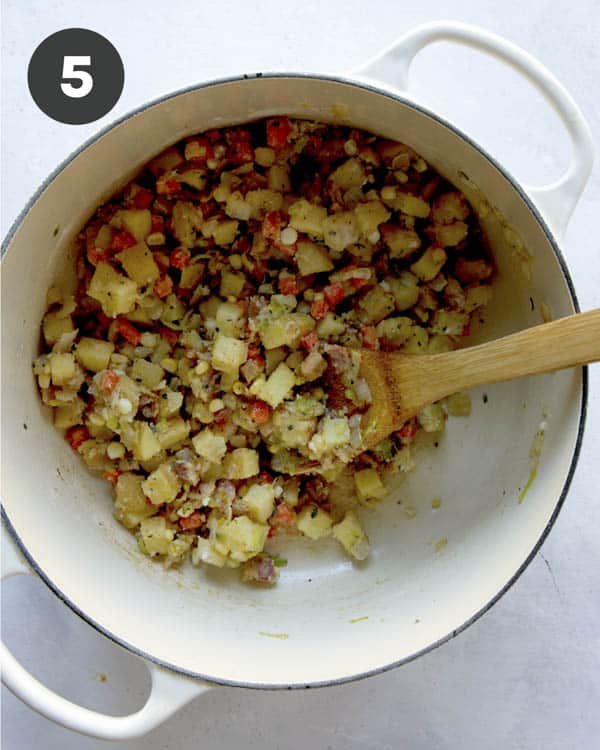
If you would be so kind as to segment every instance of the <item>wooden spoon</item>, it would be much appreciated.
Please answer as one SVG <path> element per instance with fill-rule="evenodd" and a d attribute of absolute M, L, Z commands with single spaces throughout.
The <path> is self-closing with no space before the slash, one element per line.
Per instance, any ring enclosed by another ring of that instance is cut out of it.
<path fill-rule="evenodd" d="M 494 383 L 558 370 L 600 360 L 600 308 L 530 328 L 494 341 L 452 352 L 432 355 L 407 355 L 402 353 L 361 350 L 361 373 L 369 385 L 373 400 L 362 421 L 363 444 L 367 448 L 372 448 L 393 431 L 397 430 L 423 407 L 453 393 L 479 385 Z"/>

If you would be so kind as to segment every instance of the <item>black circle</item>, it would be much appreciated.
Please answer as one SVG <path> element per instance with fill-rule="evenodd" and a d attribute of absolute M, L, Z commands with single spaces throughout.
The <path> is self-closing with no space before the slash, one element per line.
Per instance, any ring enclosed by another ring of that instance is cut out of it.
<path fill-rule="evenodd" d="M 80 28 L 63 29 L 47 37 L 37 48 L 33 54 L 28 67 L 28 84 L 31 95 L 38 107 L 47 115 L 57 121 L 68 124 L 83 124 L 95 121 L 110 111 L 119 99 L 124 86 L 124 67 L 118 51 L 105 37 L 91 30 Z M 85 91 L 89 86 L 89 75 L 92 83 L 91 90 L 83 96 L 77 94 L 78 89 Z M 90 57 L 89 65 L 84 61 L 72 61 L 72 57 Z M 77 72 L 81 72 L 82 79 L 78 77 Z M 67 94 L 61 86 L 66 86 Z"/>

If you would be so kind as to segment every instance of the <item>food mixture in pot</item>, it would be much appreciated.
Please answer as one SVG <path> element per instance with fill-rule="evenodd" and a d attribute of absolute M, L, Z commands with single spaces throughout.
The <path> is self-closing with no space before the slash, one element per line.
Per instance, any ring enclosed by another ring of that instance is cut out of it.
<path fill-rule="evenodd" d="M 241 568 L 243 580 L 273 584 L 284 561 L 264 551 L 269 538 L 298 533 L 315 540 L 333 536 L 348 555 L 361 561 L 369 555 L 369 542 L 359 519 L 360 506 L 376 504 L 385 494 L 385 474 L 411 468 L 410 447 L 418 431 L 440 432 L 449 415 L 466 416 L 471 408 L 466 393 L 428 407 L 370 452 L 361 449 L 361 419 L 372 397 L 360 374 L 358 348 L 398 350 L 416 355 L 452 350 L 469 333 L 472 314 L 490 300 L 493 269 L 479 224 L 466 199 L 408 146 L 347 127 L 277 117 L 189 137 L 155 157 L 124 190 L 99 208 L 78 237 L 77 288 L 73 296 L 51 287 L 42 327 L 44 352 L 33 364 L 43 402 L 53 408 L 54 422 L 87 465 L 114 485 L 114 516 L 136 535 L 141 552 L 173 566 L 191 555 L 192 563 Z M 337 510 L 329 489 L 350 464 L 357 510 Z"/>

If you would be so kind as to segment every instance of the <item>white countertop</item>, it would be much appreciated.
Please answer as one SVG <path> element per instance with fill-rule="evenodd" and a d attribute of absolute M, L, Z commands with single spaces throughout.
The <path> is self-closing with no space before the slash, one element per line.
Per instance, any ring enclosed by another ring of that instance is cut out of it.
<path fill-rule="evenodd" d="M 158 95 L 202 80 L 260 70 L 300 70 L 342 72 L 368 58 L 416 23 L 444 17 L 474 23 L 510 38 L 544 62 L 568 88 L 585 113 L 600 147 L 599 47 L 600 7 L 597 1 L 427 0 L 415 4 L 388 0 L 287 3 L 283 0 L 203 2 L 199 0 L 99 0 L 93 3 L 70 0 L 3 0 L 2 59 L 2 235 L 45 176 L 85 139 L 117 117 Z M 600 735 L 600 468 L 600 365 L 590 368 L 590 400 L 584 446 L 569 497 L 547 542 L 522 577 L 491 611 L 453 641 L 405 667 L 361 682 L 323 690 L 274 693 L 224 688 L 208 692 L 145 738 L 116 745 L 120 748 L 230 750 L 235 748 L 340 750 L 389 749 L 592 750 Z M 568 158 L 567 138 L 541 99 L 512 71 L 462 48 L 439 45 L 420 56 L 413 69 L 411 88 L 481 143 L 520 179 L 544 182 L 559 175 Z M 3 635 L 14 652 L 39 678 L 68 696 L 107 712 L 138 708 L 148 687 L 144 665 L 99 636 L 62 605 L 38 580 L 17 576 L 3 590 Z M 76 26 L 88 27 L 107 36 L 122 54 L 126 73 L 125 90 L 114 110 L 101 120 L 86 126 L 60 125 L 38 111 L 26 88 L 27 63 L 38 42 L 57 30 Z M 600 245 L 598 241 L 600 166 L 599 161 L 562 242 L 583 310 L 600 306 Z M 41 718 L 2 688 L 2 737 L 4 750 L 97 748 L 103 744 L 67 731 Z"/>

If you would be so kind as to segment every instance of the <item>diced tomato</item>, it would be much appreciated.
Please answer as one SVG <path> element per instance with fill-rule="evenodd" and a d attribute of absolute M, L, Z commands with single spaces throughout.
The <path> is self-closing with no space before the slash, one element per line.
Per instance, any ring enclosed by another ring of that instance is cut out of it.
<path fill-rule="evenodd" d="M 266 264 L 260 261 L 255 261 L 250 271 L 250 275 L 257 281 L 260 283 L 264 282 L 268 270 Z"/>
<path fill-rule="evenodd" d="M 160 270 L 165 273 L 169 269 L 170 265 L 170 257 L 165 252 L 161 251 L 153 251 L 153 257 Z"/>
<path fill-rule="evenodd" d="M 123 318 L 117 318 L 117 330 L 128 342 L 134 346 L 138 345 L 141 338 L 141 332 L 127 320 Z"/>
<path fill-rule="evenodd" d="M 170 195 L 178 192 L 180 188 L 180 182 L 176 180 L 159 178 L 156 183 L 156 190 L 158 194 Z"/>
<path fill-rule="evenodd" d="M 112 251 L 119 252 L 137 244 L 135 237 L 125 230 L 123 230 L 113 235 L 111 242 Z"/>
<path fill-rule="evenodd" d="M 281 233 L 281 218 L 279 212 L 273 210 L 272 212 L 268 212 L 263 220 L 261 230 L 263 237 L 268 240 L 276 242 L 280 241 Z"/>
<path fill-rule="evenodd" d="M 100 380 L 99 387 L 102 393 L 109 395 L 114 391 L 119 382 L 119 376 L 115 372 L 111 370 L 106 370 L 101 376 Z"/>
<path fill-rule="evenodd" d="M 316 346 L 318 342 L 318 334 L 314 330 L 304 336 L 300 340 L 300 345 L 308 351 L 312 351 Z"/>
<path fill-rule="evenodd" d="M 165 220 L 163 216 L 158 214 L 151 214 L 151 232 L 154 233 L 160 232 L 164 232 L 165 226 Z"/>
<path fill-rule="evenodd" d="M 369 280 L 361 277 L 351 277 L 347 280 L 353 288 L 358 289 L 363 287 L 370 282 Z"/>
<path fill-rule="evenodd" d="M 324 296 L 331 308 L 335 308 L 345 297 L 344 287 L 339 283 L 335 282 L 323 288 Z"/>
<path fill-rule="evenodd" d="M 321 320 L 326 316 L 329 311 L 329 304 L 325 299 L 315 300 L 312 304 L 310 312 L 313 318 L 317 320 Z"/>
<path fill-rule="evenodd" d="M 407 441 L 411 441 L 416 436 L 417 430 L 417 426 L 415 421 L 411 420 L 403 425 L 403 426 L 397 433 L 399 437 L 403 440 Z"/>
<path fill-rule="evenodd" d="M 375 327 L 370 325 L 361 327 L 361 333 L 363 340 L 363 346 L 368 349 L 379 349 L 379 342 Z"/>
<path fill-rule="evenodd" d="M 77 450 L 85 441 L 89 439 L 89 432 L 87 428 L 81 425 L 71 427 L 66 431 L 65 436 L 72 449 Z"/>
<path fill-rule="evenodd" d="M 248 359 L 254 361 L 260 368 L 264 367 L 265 363 L 265 359 L 261 353 L 260 345 L 251 342 L 248 346 Z"/>
<path fill-rule="evenodd" d="M 132 196 L 132 204 L 135 209 L 149 209 L 154 200 L 154 195 L 150 190 L 136 186 Z"/>
<path fill-rule="evenodd" d="M 171 329 L 167 327 L 160 327 L 159 332 L 160 336 L 166 340 L 167 340 L 170 346 L 173 347 L 177 344 L 179 337 L 179 332 Z"/>
<path fill-rule="evenodd" d="M 232 164 L 241 165 L 254 161 L 254 150 L 250 142 L 244 141 L 237 141 L 231 144 L 227 152 L 228 159 Z"/>
<path fill-rule="evenodd" d="M 270 526 L 269 529 L 268 534 L 268 538 L 270 538 L 274 537 L 277 533 L 277 528 L 274 526 Z"/>
<path fill-rule="evenodd" d="M 155 281 L 153 287 L 155 295 L 161 299 L 166 297 L 172 292 L 173 288 L 173 282 L 171 278 L 166 274 L 164 274 Z"/>
<path fill-rule="evenodd" d="M 297 279 L 293 276 L 289 275 L 284 275 L 279 277 L 279 289 L 282 295 L 296 295 L 299 291 Z"/>
<path fill-rule="evenodd" d="M 214 414 L 214 424 L 219 428 L 223 428 L 227 423 L 230 414 L 230 410 L 228 408 L 224 408 Z"/>
<path fill-rule="evenodd" d="M 190 251 L 185 248 L 180 247 L 172 251 L 170 258 L 170 264 L 175 268 L 180 270 L 190 265 L 191 259 Z"/>
<path fill-rule="evenodd" d="M 471 326 L 470 322 L 464 326 L 462 331 L 461 334 L 462 337 L 466 337 L 470 335 L 471 331 Z"/>
<path fill-rule="evenodd" d="M 215 143 L 221 139 L 222 135 L 221 131 L 220 131 L 216 129 L 212 129 L 214 130 L 207 131 L 206 134 L 205 134 L 210 143 L 214 144 Z"/>
<path fill-rule="evenodd" d="M 250 411 L 250 417 L 255 423 L 260 425 L 265 424 L 269 420 L 271 413 L 271 407 L 266 402 L 259 400 L 253 401 Z"/>
<path fill-rule="evenodd" d="M 295 521 L 295 514 L 293 510 L 285 503 L 280 503 L 276 508 L 274 520 L 277 525 L 284 526 L 292 526 Z"/>
<path fill-rule="evenodd" d="M 266 127 L 267 142 L 269 146 L 277 151 L 281 150 L 287 143 L 289 136 L 292 132 L 292 127 L 288 118 L 286 117 L 268 119 Z"/>
<path fill-rule="evenodd" d="M 97 246 L 91 246 L 87 251 L 87 257 L 90 263 L 92 263 L 94 266 L 101 262 L 107 262 L 111 254 L 105 249 L 95 247 Z"/>
<path fill-rule="evenodd" d="M 195 530 L 201 527 L 204 522 L 204 518 L 202 514 L 198 511 L 194 511 L 190 516 L 183 518 L 179 519 L 179 524 L 180 528 L 184 531 L 190 531 Z"/>
<path fill-rule="evenodd" d="M 206 137 L 193 138 L 189 143 L 193 144 L 190 150 L 193 154 L 190 159 L 190 161 L 196 164 L 205 164 L 207 160 L 214 158 L 214 148 Z"/>
<path fill-rule="evenodd" d="M 118 479 L 122 472 L 116 469 L 104 472 L 103 477 L 111 483 L 116 485 Z"/>
<path fill-rule="evenodd" d="M 270 484 L 273 482 L 274 478 L 272 474 L 266 470 L 262 470 L 258 475 L 256 479 L 259 483 L 263 483 Z"/>

